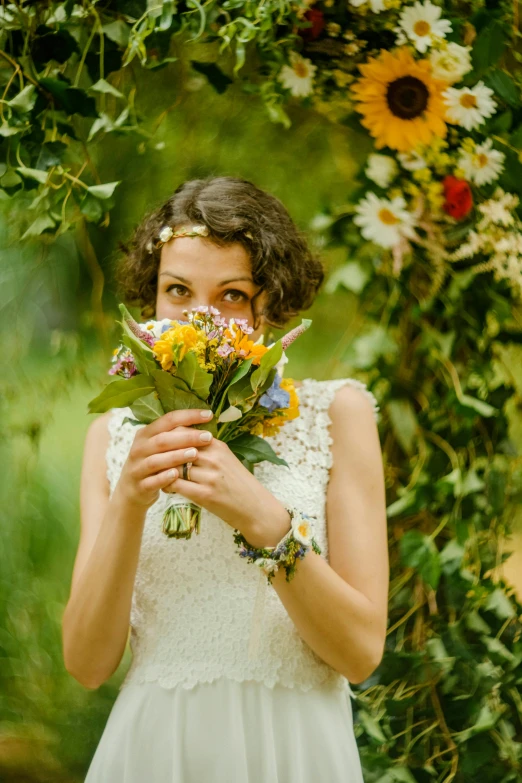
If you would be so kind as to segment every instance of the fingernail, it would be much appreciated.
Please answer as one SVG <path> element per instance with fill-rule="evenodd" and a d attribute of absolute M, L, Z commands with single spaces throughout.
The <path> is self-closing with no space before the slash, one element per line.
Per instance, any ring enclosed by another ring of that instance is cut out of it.
<path fill-rule="evenodd" d="M 205 419 L 209 419 L 213 414 L 214 413 L 210 410 L 201 410 L 200 413 L 201 417 Z"/>
<path fill-rule="evenodd" d="M 200 434 L 200 440 L 206 442 L 210 441 L 212 437 L 212 435 L 210 432 L 206 431 Z"/>
<path fill-rule="evenodd" d="M 174 480 L 178 478 L 179 473 L 177 469 L 175 468 L 173 468 L 169 470 L 168 474 L 168 478 L 172 480 Z"/>
<path fill-rule="evenodd" d="M 188 458 L 193 458 L 196 456 L 197 452 L 198 451 L 194 448 L 190 448 L 186 450 L 185 449 L 184 456 Z"/>

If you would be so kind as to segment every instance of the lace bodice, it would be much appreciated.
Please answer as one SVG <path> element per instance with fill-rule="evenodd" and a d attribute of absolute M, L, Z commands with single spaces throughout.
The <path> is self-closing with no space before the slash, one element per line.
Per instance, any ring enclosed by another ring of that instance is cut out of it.
<path fill-rule="evenodd" d="M 147 511 L 133 593 L 130 619 L 132 662 L 121 687 L 129 683 L 156 682 L 168 688 L 179 684 L 186 688 L 224 676 L 239 681 L 252 679 L 272 687 L 277 683 L 306 690 L 324 684 L 351 690 L 346 678 L 317 656 L 300 636 L 273 586 L 268 586 L 260 568 L 239 557 L 231 526 L 206 510 L 202 509 L 200 531 L 189 540 L 167 538 L 162 531 L 162 515 L 169 495 L 161 492 L 159 498 Z M 254 474 L 281 502 L 298 508 L 317 517 L 316 538 L 324 556 L 328 561 L 328 543 L 325 516 L 326 489 L 332 460 L 329 406 L 337 389 L 346 384 L 359 388 L 371 401 L 376 421 L 380 414 L 376 399 L 360 380 L 345 378 L 328 381 L 305 380 L 297 390 L 300 400 L 300 416 L 289 422 L 269 440 L 276 453 L 287 461 L 289 468 L 265 462 L 255 465 Z M 107 474 L 112 495 L 139 425 L 122 424 L 124 417 L 133 415 L 129 408 L 111 409 L 109 424 L 110 438 L 107 453 Z M 263 609 L 255 657 L 249 653 L 251 629 L 257 625 L 254 609 L 259 599 L 261 580 L 264 586 Z"/>

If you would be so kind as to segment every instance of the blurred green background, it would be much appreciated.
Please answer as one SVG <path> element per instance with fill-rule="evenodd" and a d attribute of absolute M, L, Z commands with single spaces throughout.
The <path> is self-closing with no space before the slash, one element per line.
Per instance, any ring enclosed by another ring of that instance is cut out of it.
<path fill-rule="evenodd" d="M 20 208 L 9 201 L 0 202 L 0 235 L 1 265 L 0 306 L 4 365 L 2 383 L 2 456 L 0 646 L 3 657 L 0 668 L 0 781 L 82 781 L 129 662 L 129 648 L 117 674 L 95 692 L 84 689 L 64 670 L 61 645 L 61 617 L 69 592 L 70 580 L 79 534 L 79 483 L 84 437 L 91 420 L 86 405 L 106 381 L 111 351 L 118 343 L 116 303 L 111 278 L 119 241 L 125 239 L 144 212 L 169 195 L 183 180 L 208 175 L 237 175 L 249 179 L 281 199 L 299 225 L 308 231 L 329 272 L 346 260 L 346 248 L 323 250 L 311 228 L 326 205 L 341 205 L 349 199 L 351 179 L 363 155 L 359 136 L 311 111 L 292 109 L 292 126 L 288 131 L 269 122 L 260 103 L 235 88 L 219 96 L 198 76 L 186 79 L 182 91 L 168 68 L 148 77 L 147 89 L 138 90 L 140 116 L 156 118 L 168 92 L 172 92 L 172 105 L 149 143 L 134 135 L 110 136 L 97 148 L 96 165 L 105 182 L 123 179 L 108 228 L 88 230 L 95 258 L 83 236 L 66 233 L 53 244 L 20 243 Z M 342 357 L 362 321 L 356 296 L 345 290 L 329 293 L 326 285 L 308 314 L 314 325 L 289 351 L 288 376 L 326 378 L 354 374 Z M 100 292 L 100 271 L 104 276 L 103 296 Z"/>

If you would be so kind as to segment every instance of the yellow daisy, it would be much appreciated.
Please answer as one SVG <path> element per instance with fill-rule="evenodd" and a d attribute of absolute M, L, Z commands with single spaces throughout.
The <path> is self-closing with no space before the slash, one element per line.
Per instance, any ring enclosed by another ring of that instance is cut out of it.
<path fill-rule="evenodd" d="M 432 77 L 430 60 L 414 60 L 407 47 L 402 47 L 392 53 L 382 49 L 378 58 L 370 58 L 368 62 L 359 66 L 362 76 L 351 88 L 357 102 L 355 107 L 363 116 L 361 123 L 376 140 L 375 146 L 379 149 L 385 146 L 407 153 L 419 144 L 429 144 L 434 136 L 446 136 L 446 108 L 441 94 L 447 87 L 447 83 Z"/>

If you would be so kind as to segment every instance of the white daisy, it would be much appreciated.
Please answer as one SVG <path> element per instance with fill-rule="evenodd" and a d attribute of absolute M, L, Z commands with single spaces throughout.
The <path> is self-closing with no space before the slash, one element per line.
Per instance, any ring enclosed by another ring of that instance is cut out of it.
<path fill-rule="evenodd" d="M 446 34 L 451 32 L 451 23 L 445 19 L 440 19 L 441 8 L 427 0 L 422 5 L 418 0 L 414 4 L 403 9 L 399 17 L 399 24 L 394 30 L 397 34 L 397 44 L 404 44 L 408 38 L 419 52 L 424 53 L 438 39 L 444 39 Z"/>
<path fill-rule="evenodd" d="M 294 538 L 305 546 L 310 546 L 313 535 L 313 529 L 310 520 L 301 515 L 300 515 L 292 520 L 292 529 Z"/>
<path fill-rule="evenodd" d="M 355 209 L 357 214 L 354 218 L 354 223 L 360 227 L 363 237 L 376 243 L 383 247 L 392 247 L 398 243 L 403 236 L 413 238 L 415 234 L 413 227 L 414 223 L 414 217 L 406 208 L 406 203 L 403 197 L 399 196 L 391 200 L 377 197 L 375 193 L 370 192 L 359 203 Z"/>
<path fill-rule="evenodd" d="M 450 87 L 442 94 L 447 107 L 446 115 L 447 121 L 459 125 L 469 131 L 481 125 L 485 119 L 490 117 L 495 113 L 496 103 L 493 99 L 493 91 L 480 80 L 473 88 L 467 87 L 460 88 Z"/>
<path fill-rule="evenodd" d="M 458 163 L 459 167 L 463 170 L 466 178 L 479 186 L 493 182 L 500 174 L 504 168 L 504 163 L 505 155 L 501 152 L 492 148 L 492 139 L 487 139 L 484 143 L 475 145 L 474 151 L 470 152 L 465 149 L 461 148 Z"/>
<path fill-rule="evenodd" d="M 413 171 L 421 169 L 427 167 L 427 164 L 424 158 L 418 153 L 414 151 L 410 151 L 405 153 L 398 153 L 397 156 L 402 167 L 408 171 Z"/>
<path fill-rule="evenodd" d="M 277 77 L 286 89 L 289 89 L 292 95 L 298 97 L 303 97 L 308 95 L 313 92 L 313 79 L 318 66 L 313 65 L 310 59 L 304 58 L 297 52 L 293 51 L 290 54 L 290 65 L 284 65 L 281 69 Z"/>
<path fill-rule="evenodd" d="M 379 13 L 386 10 L 384 0 L 368 0 L 370 7 L 373 13 Z M 359 7 L 365 4 L 367 0 L 349 0 L 350 4 L 355 7 Z"/>
<path fill-rule="evenodd" d="M 432 77 L 443 80 L 451 84 L 458 81 L 467 73 L 471 70 L 472 66 L 470 53 L 472 48 L 468 46 L 462 46 L 454 42 L 450 42 L 443 49 L 431 51 L 429 59 L 432 67 Z"/>
<path fill-rule="evenodd" d="M 139 326 L 143 329 L 147 331 L 151 331 L 155 338 L 158 339 L 166 327 L 170 328 L 174 322 L 170 319 L 166 318 L 159 320 L 150 320 L 143 323 L 139 323 Z"/>
<path fill-rule="evenodd" d="M 398 167 L 394 158 L 387 155 L 373 153 L 369 155 L 365 172 L 367 177 L 374 182 L 381 188 L 387 188 L 398 172 Z"/>

